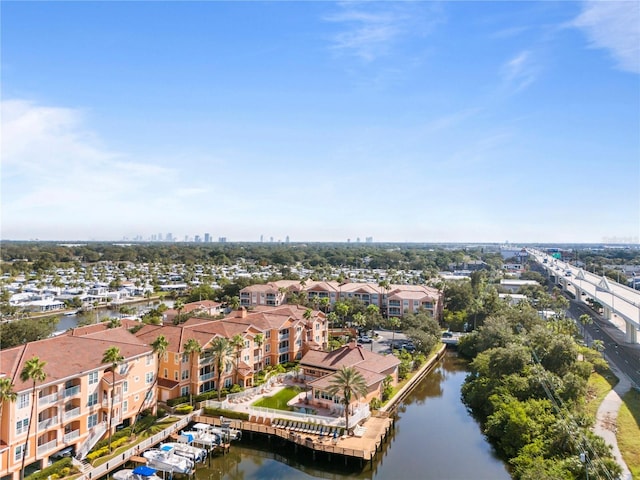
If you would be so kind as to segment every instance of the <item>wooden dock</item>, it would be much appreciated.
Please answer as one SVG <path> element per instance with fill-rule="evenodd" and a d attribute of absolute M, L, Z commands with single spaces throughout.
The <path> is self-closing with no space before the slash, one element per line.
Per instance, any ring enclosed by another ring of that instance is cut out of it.
<path fill-rule="evenodd" d="M 333 454 L 344 457 L 345 463 L 351 458 L 358 459 L 363 466 L 365 461 L 373 462 L 376 455 L 382 451 L 382 447 L 389 434 L 394 427 L 394 418 L 385 414 L 381 414 L 370 417 L 365 424 L 366 428 L 361 436 L 343 436 L 335 438 L 313 434 L 290 431 L 286 428 L 276 427 L 269 424 L 259 423 L 241 420 L 230 420 L 232 428 L 238 429 L 251 438 L 255 435 L 265 435 L 269 441 L 274 436 L 292 444 L 296 450 L 300 448 L 305 448 L 310 450 L 314 459 L 320 454 L 326 455 L 329 460 Z M 219 426 L 220 420 L 213 417 L 197 416 L 194 420 L 198 422 Z"/>

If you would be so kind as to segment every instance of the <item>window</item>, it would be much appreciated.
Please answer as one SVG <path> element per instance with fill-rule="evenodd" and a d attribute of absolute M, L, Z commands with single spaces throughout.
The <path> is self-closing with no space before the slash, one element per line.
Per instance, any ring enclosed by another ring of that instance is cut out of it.
<path fill-rule="evenodd" d="M 315 325 L 315 329 L 318 330 L 319 330 L 321 326 L 320 323 L 316 323 Z"/>
<path fill-rule="evenodd" d="M 315 340 L 315 342 L 320 343 L 320 336 L 316 335 Z"/>
<path fill-rule="evenodd" d="M 265 346 L 265 352 L 270 352 L 270 345 L 268 344 L 266 345 Z"/>
<path fill-rule="evenodd" d="M 96 371 L 97 372 L 92 372 L 89 374 L 89 378 L 88 381 L 89 385 L 93 385 L 97 383 L 98 381 L 98 372 Z"/>
<path fill-rule="evenodd" d="M 302 331 L 301 327 L 298 327 L 297 326 L 296 331 L 298 334 L 301 333 L 301 329 Z"/>
<path fill-rule="evenodd" d="M 88 396 L 88 399 L 87 406 L 92 406 L 97 404 L 98 402 L 98 392 L 96 391 Z"/>
<path fill-rule="evenodd" d="M 270 330 L 267 330 L 264 335 L 265 338 L 268 339 L 270 338 Z"/>
<path fill-rule="evenodd" d="M 168 378 L 168 369 L 166 368 L 164 368 L 164 378 Z"/>
<path fill-rule="evenodd" d="M 89 429 L 94 427 L 97 425 L 98 421 L 98 415 L 96 412 L 95 414 L 89 415 L 87 419 L 87 426 Z"/>
<path fill-rule="evenodd" d="M 303 340 L 300 339 L 296 340 L 296 344 L 299 348 L 301 346 L 302 342 L 302 341 Z"/>
<path fill-rule="evenodd" d="M 29 422 L 29 418 L 24 418 L 26 419 L 20 420 L 16 423 L 16 434 L 19 435 L 26 432 L 28 428 Z"/>
<path fill-rule="evenodd" d="M 21 461 L 23 457 L 23 450 L 25 446 L 24 444 L 19 444 L 21 445 L 16 446 L 15 450 L 14 461 L 17 462 Z M 28 457 L 29 453 L 28 452 L 28 443 L 25 451 L 25 455 L 24 456 Z"/>
<path fill-rule="evenodd" d="M 164 352 L 163 357 L 163 361 L 166 362 L 168 361 L 168 357 L 169 353 L 168 352 Z"/>
<path fill-rule="evenodd" d="M 189 371 L 187 370 L 183 370 L 182 373 L 182 380 L 185 380 L 189 378 Z"/>
<path fill-rule="evenodd" d="M 249 340 L 245 340 L 244 344 L 244 348 L 250 348 L 250 342 Z"/>
<path fill-rule="evenodd" d="M 188 363 L 189 361 L 189 355 L 185 353 L 184 355 L 183 353 L 182 359 L 182 363 Z"/>
<path fill-rule="evenodd" d="M 126 379 L 123 383 L 123 393 L 127 393 L 128 391 L 128 382 Z"/>
<path fill-rule="evenodd" d="M 183 396 L 187 396 L 189 393 L 189 387 L 187 386 L 183 386 L 182 388 L 181 386 L 180 395 Z"/>
<path fill-rule="evenodd" d="M 250 359 L 249 355 L 245 355 L 243 358 L 244 363 L 245 362 L 249 362 L 249 357 Z"/>
<path fill-rule="evenodd" d="M 153 357 L 153 356 L 154 355 L 150 354 L 146 356 L 146 365 L 151 365 Z"/>
<path fill-rule="evenodd" d="M 153 372 L 147 372 L 145 376 L 145 383 L 149 384 L 153 382 L 154 376 Z"/>
<path fill-rule="evenodd" d="M 270 357 L 266 357 L 265 360 L 265 365 L 270 365 Z"/>
<path fill-rule="evenodd" d="M 177 366 L 180 362 L 180 356 L 177 352 L 174 356 L 174 362 Z"/>
<path fill-rule="evenodd" d="M 123 404 L 122 408 L 123 412 L 124 413 L 128 411 L 128 400 L 125 400 L 123 403 Z"/>
<path fill-rule="evenodd" d="M 29 399 L 30 397 L 28 393 L 23 393 L 18 396 L 18 408 L 25 408 L 29 406 Z"/>
<path fill-rule="evenodd" d="M 174 380 L 176 380 L 177 381 L 179 377 L 178 371 L 176 369 L 174 372 Z"/>

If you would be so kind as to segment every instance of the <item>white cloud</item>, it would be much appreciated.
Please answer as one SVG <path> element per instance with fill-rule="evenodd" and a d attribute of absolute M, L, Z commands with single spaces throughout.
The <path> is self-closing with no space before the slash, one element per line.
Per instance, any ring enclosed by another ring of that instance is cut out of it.
<path fill-rule="evenodd" d="M 167 213 L 158 210 L 180 185 L 179 172 L 150 161 L 135 159 L 126 153 L 114 151 L 103 145 L 99 138 L 88 128 L 82 111 L 76 109 L 44 106 L 23 100 L 7 100 L 1 102 L 2 122 L 2 202 L 3 234 L 5 238 L 45 237 L 54 238 L 55 223 L 75 226 L 77 231 L 86 231 L 90 222 L 115 225 L 148 221 Z M 172 208 L 176 208 L 180 198 L 203 192 L 203 185 L 193 184 L 177 194 Z M 31 234 L 23 233 L 20 229 L 28 229 Z"/>
<path fill-rule="evenodd" d="M 356 2 L 346 2 L 339 4 L 342 9 L 339 13 L 325 17 L 325 20 L 342 26 L 343 30 L 335 34 L 332 39 L 332 47 L 335 51 L 348 55 L 353 55 L 366 62 L 371 62 L 390 53 L 395 44 L 406 38 L 427 33 L 441 20 L 437 5 L 429 3 L 424 11 L 425 4 L 418 3 Z"/>
<path fill-rule="evenodd" d="M 517 91 L 523 90 L 536 80 L 538 68 L 534 61 L 531 51 L 526 50 L 519 53 L 505 63 L 502 67 L 502 72 L 505 82 Z"/>
<path fill-rule="evenodd" d="M 585 2 L 582 12 L 570 25 L 584 30 L 590 41 L 590 45 L 594 48 L 601 48 L 609 51 L 617 63 L 618 68 L 633 73 L 640 73 L 640 1 L 596 1 L 590 0 Z"/>

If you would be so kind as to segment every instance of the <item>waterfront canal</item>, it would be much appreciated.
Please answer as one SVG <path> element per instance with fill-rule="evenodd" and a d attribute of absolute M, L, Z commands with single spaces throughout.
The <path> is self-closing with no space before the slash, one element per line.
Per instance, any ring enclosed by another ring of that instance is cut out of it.
<path fill-rule="evenodd" d="M 209 466 L 198 466 L 195 477 L 199 480 L 264 479 L 281 480 L 315 478 L 341 479 L 346 478 L 373 479 L 456 479 L 498 480 L 510 478 L 504 464 L 494 456 L 492 449 L 482 434 L 476 421 L 472 418 L 460 399 L 460 389 L 467 372 L 465 363 L 452 352 L 448 352 L 437 366 L 414 390 L 399 407 L 395 431 L 390 436 L 382 454 L 375 461 L 372 468 L 368 463 L 363 470 L 357 464 L 346 466 L 341 458 L 332 455 L 330 462 L 321 454 L 314 463 L 310 453 L 300 449 L 296 455 L 292 448 L 273 439 L 269 445 L 266 439 L 255 437 L 252 441 L 246 435 L 240 443 L 233 443 L 229 454 L 212 458 Z"/>

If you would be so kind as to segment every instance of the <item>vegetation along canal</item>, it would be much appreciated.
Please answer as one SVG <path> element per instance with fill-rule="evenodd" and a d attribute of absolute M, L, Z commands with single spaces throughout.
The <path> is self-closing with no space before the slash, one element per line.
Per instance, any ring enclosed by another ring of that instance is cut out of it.
<path fill-rule="evenodd" d="M 246 435 L 242 441 L 232 445 L 230 453 L 212 458 L 210 466 L 199 466 L 195 477 L 200 480 L 249 479 L 276 479 L 280 480 L 305 478 L 416 479 L 486 479 L 497 480 L 510 478 L 505 465 L 495 457 L 491 446 L 482 435 L 480 427 L 467 410 L 460 398 L 460 389 L 467 372 L 466 363 L 453 352 L 447 352 L 435 369 L 420 383 L 399 407 L 395 431 L 391 434 L 382 454 L 375 462 L 372 469 L 368 463 L 362 471 L 358 465 L 344 467 L 344 462 L 333 456 L 331 462 L 319 456 L 314 463 L 310 454 L 300 449 L 296 455 L 293 449 L 274 440 L 269 445 L 266 439 L 254 437 L 252 441 Z"/>

